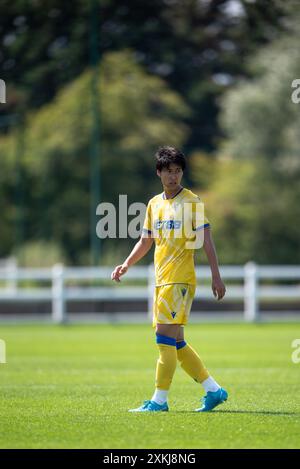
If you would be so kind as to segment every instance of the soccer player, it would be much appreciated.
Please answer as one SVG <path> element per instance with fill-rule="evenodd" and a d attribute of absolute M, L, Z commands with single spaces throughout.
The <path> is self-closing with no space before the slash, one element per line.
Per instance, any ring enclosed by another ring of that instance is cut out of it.
<path fill-rule="evenodd" d="M 150 200 L 148 204 L 141 238 L 123 264 L 116 266 L 111 275 L 111 279 L 119 282 L 121 276 L 125 274 L 131 266 L 140 260 L 150 249 L 154 240 L 155 244 L 155 273 L 156 283 L 154 296 L 153 325 L 156 329 L 156 341 L 159 351 L 159 357 L 157 362 L 155 390 L 151 400 L 144 401 L 142 406 L 131 411 L 149 412 L 154 411 L 169 411 L 167 397 L 178 361 L 185 372 L 204 388 L 206 394 L 202 399 L 202 406 L 195 410 L 199 412 L 211 411 L 218 405 L 227 400 L 228 394 L 211 376 L 197 353 L 184 339 L 184 327 L 187 323 L 196 287 L 196 280 L 194 264 L 194 248 L 198 246 L 202 235 L 203 245 L 212 272 L 212 290 L 218 301 L 222 299 L 226 291 L 219 272 L 217 256 L 211 233 L 210 225 L 202 210 L 203 206 L 198 196 L 189 190 L 181 186 L 181 181 L 186 164 L 185 155 L 174 147 L 164 146 L 159 148 L 156 154 L 156 166 L 157 174 L 161 181 L 164 191 Z"/>

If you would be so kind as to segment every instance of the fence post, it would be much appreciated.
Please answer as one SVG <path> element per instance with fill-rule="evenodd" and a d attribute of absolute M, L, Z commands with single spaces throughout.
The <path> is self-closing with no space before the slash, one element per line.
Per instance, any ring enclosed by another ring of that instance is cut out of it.
<path fill-rule="evenodd" d="M 11 258 L 8 258 L 6 263 L 7 275 L 7 289 L 11 294 L 15 294 L 17 290 L 17 270 L 18 268 L 16 259 L 13 257 L 9 257 Z"/>
<path fill-rule="evenodd" d="M 246 322 L 254 322 L 258 321 L 259 317 L 258 298 L 258 287 L 257 283 L 258 278 L 257 273 L 257 265 L 253 262 L 248 262 L 244 267 L 244 317 Z"/>
<path fill-rule="evenodd" d="M 6 344 L 4 340 L 0 339 L 0 363 L 5 364 L 6 362 Z"/>
<path fill-rule="evenodd" d="M 65 323 L 66 321 L 65 303 L 64 292 L 64 266 L 61 264 L 57 264 L 52 267 L 52 318 L 55 323 Z"/>
<path fill-rule="evenodd" d="M 152 321 L 153 309 L 153 299 L 155 284 L 155 278 L 154 265 L 152 262 L 148 267 L 148 317 L 150 321 Z"/>

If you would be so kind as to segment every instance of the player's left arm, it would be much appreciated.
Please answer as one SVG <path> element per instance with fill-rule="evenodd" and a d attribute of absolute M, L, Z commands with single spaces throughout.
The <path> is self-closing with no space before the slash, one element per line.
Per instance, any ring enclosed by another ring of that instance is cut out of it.
<path fill-rule="evenodd" d="M 209 264 L 211 269 L 212 279 L 212 290 L 215 297 L 220 300 L 224 297 L 226 290 L 225 286 L 221 278 L 219 270 L 217 255 L 216 250 L 212 236 L 210 226 L 204 228 L 204 240 L 203 245 Z"/>

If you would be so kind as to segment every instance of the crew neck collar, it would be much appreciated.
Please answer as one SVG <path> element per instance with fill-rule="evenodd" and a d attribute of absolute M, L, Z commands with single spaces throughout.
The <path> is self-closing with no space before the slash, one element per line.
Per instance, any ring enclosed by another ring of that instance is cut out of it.
<path fill-rule="evenodd" d="M 167 199 L 164 191 L 162 195 L 162 196 L 164 200 L 171 200 L 175 198 L 184 188 L 182 186 L 177 193 L 172 197 L 168 198 Z"/>

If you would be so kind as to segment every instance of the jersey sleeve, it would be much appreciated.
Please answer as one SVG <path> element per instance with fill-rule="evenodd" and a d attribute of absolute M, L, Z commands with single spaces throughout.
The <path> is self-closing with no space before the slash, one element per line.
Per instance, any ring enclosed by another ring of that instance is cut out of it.
<path fill-rule="evenodd" d="M 210 223 L 206 215 L 205 210 L 205 206 L 203 202 L 201 201 L 199 197 L 198 197 L 196 201 L 192 203 L 192 220 L 193 230 L 196 231 L 206 228 L 210 226 Z"/>
<path fill-rule="evenodd" d="M 145 218 L 142 230 L 142 235 L 145 237 L 150 237 L 153 235 L 152 218 L 151 207 L 151 203 L 149 202 L 147 206 Z"/>

